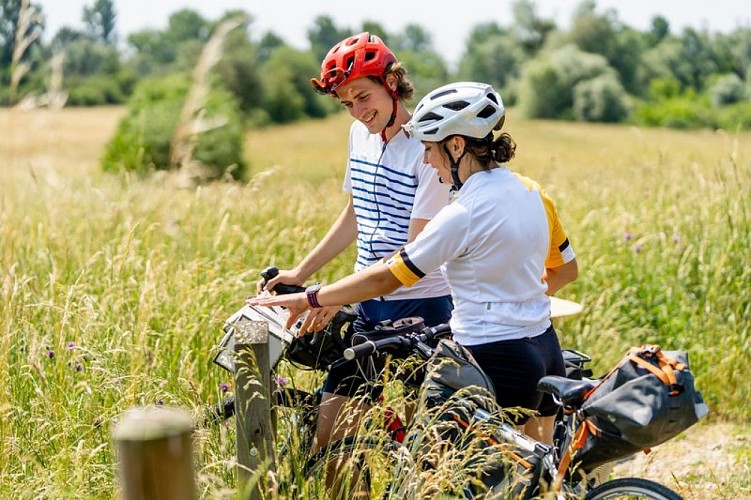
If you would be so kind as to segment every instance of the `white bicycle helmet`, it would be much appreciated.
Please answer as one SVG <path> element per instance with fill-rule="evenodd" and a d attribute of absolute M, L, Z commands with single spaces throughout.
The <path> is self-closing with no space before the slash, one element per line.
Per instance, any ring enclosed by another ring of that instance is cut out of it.
<path fill-rule="evenodd" d="M 409 136 L 413 136 L 422 141 L 439 142 L 452 135 L 460 135 L 480 139 L 484 138 L 500 125 L 505 113 L 501 96 L 488 84 L 476 82 L 458 82 L 443 86 L 432 91 L 419 102 L 409 122 L 402 126 Z"/>

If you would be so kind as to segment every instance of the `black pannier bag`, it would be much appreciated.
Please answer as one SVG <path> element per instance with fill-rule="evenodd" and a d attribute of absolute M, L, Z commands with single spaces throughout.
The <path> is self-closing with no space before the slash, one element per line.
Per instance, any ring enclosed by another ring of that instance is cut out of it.
<path fill-rule="evenodd" d="M 428 405 L 442 404 L 452 395 L 459 390 L 474 386 L 479 388 L 492 398 L 496 395 L 492 382 L 479 366 L 469 350 L 452 340 L 444 339 L 438 343 L 427 365 L 427 374 L 422 386 L 423 398 Z"/>
<path fill-rule="evenodd" d="M 590 471 L 601 464 L 623 458 L 665 442 L 696 423 L 707 411 L 700 393 L 695 389 L 694 378 L 689 366 L 687 353 L 680 351 L 663 351 L 656 344 L 631 348 L 618 364 L 590 391 L 581 409 L 584 421 L 575 439 L 574 446 L 577 450 L 571 460 L 586 471 Z"/>
<path fill-rule="evenodd" d="M 356 319 L 357 315 L 351 306 L 343 306 L 335 315 L 329 323 L 323 330 L 301 336 L 296 336 L 289 345 L 284 354 L 286 358 L 298 367 L 310 368 L 320 370 L 325 370 L 334 362 L 342 358 L 344 350 L 348 347 L 345 340 L 348 334 L 351 323 Z"/>

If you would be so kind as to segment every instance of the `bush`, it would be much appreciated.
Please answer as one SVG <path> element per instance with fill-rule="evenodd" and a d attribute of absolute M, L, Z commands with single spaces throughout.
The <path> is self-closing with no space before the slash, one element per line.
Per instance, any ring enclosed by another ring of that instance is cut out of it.
<path fill-rule="evenodd" d="M 635 119 L 637 123 L 652 126 L 661 126 L 680 129 L 698 128 L 712 125 L 708 106 L 702 103 L 700 99 L 690 96 L 683 96 L 654 102 L 643 103 L 635 112 Z"/>
<path fill-rule="evenodd" d="M 128 107 L 128 113 L 120 122 L 114 136 L 107 145 L 101 163 L 103 170 L 112 172 L 124 170 L 131 171 L 144 175 L 154 170 L 168 170 L 170 163 L 170 144 L 179 120 L 179 116 L 189 89 L 190 79 L 184 75 L 174 75 L 166 78 L 146 80 L 137 87 Z M 228 91 L 216 86 L 210 92 L 205 104 L 207 118 L 220 117 L 226 120 L 225 125 L 199 135 L 193 155 L 194 159 L 202 163 L 206 168 L 205 174 L 210 178 L 220 178 L 228 171 L 236 179 L 244 178 L 246 167 L 242 150 L 244 133 L 236 102 Z"/>
<path fill-rule="evenodd" d="M 710 100 L 713 106 L 718 108 L 743 101 L 746 96 L 746 88 L 743 81 L 734 73 L 730 73 L 719 76 L 714 84 L 710 87 L 709 92 Z"/>
<path fill-rule="evenodd" d="M 751 130 L 751 102 L 743 102 L 727 106 L 719 110 L 717 116 L 717 126 L 727 131 L 744 130 Z"/>
<path fill-rule="evenodd" d="M 71 85 L 69 91 L 68 104 L 74 106 L 94 106 L 110 104 L 121 104 L 126 101 L 124 94 L 118 81 L 112 76 L 98 75 L 83 79 Z"/>
<path fill-rule="evenodd" d="M 519 104 L 524 115 L 531 118 L 550 118 L 573 117 L 574 88 L 581 82 L 609 74 L 617 81 L 617 76 L 604 57 L 583 52 L 573 45 L 567 45 L 552 52 L 544 54 L 538 58 L 531 61 L 525 66 L 519 90 Z"/>
<path fill-rule="evenodd" d="M 600 122 L 619 122 L 628 116 L 629 112 L 628 99 L 624 88 L 611 72 L 598 77 L 580 82 L 573 88 L 573 110 L 575 119 L 579 121 Z"/>

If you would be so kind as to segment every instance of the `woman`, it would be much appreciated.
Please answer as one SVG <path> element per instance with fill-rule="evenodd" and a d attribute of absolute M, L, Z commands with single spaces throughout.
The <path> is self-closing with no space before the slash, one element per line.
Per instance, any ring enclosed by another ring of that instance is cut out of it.
<path fill-rule="evenodd" d="M 337 98 L 355 119 L 349 132 L 349 154 L 344 188 L 350 195 L 347 204 L 327 233 L 314 249 L 294 269 L 283 271 L 267 283 L 259 282 L 256 288 L 272 290 L 278 283 L 301 285 L 312 275 L 356 241 L 357 257 L 354 269 L 358 272 L 389 257 L 405 244 L 414 240 L 433 216 L 449 202 L 449 187 L 441 185 L 429 166 L 422 163 L 422 145 L 417 139 L 408 137 L 401 128 L 411 117 L 405 102 L 412 97 L 414 89 L 405 69 L 379 37 L 365 32 L 343 40 L 332 47 L 322 62 L 320 79 L 313 78 L 310 83 L 317 92 Z M 438 270 L 427 274 L 420 284 L 409 288 L 394 287 L 386 292 L 366 297 L 361 301 L 352 301 L 359 316 L 353 327 L 356 332 L 371 331 L 379 321 L 420 315 L 428 326 L 448 322 L 452 306 L 448 285 Z M 314 452 L 328 442 L 332 435 L 337 440 L 351 432 L 340 425 L 335 432 L 336 418 L 343 406 L 364 383 L 355 361 L 332 368 L 325 382 Z M 309 315 L 300 330 L 300 334 L 322 330 L 343 303 L 334 306 L 318 308 Z"/>
<path fill-rule="evenodd" d="M 564 374 L 564 365 L 560 347 L 550 319 L 550 295 L 575 278 L 579 274 L 575 257 L 550 198 L 531 180 L 512 173 L 504 164 L 513 157 L 516 145 L 506 132 L 496 138 L 493 132 L 503 126 L 505 114 L 501 98 L 488 84 L 461 82 L 441 87 L 428 94 L 418 105 L 405 130 L 424 143 L 424 163 L 434 167 L 444 183 L 451 184 L 458 194 L 454 202 L 440 211 L 426 226 L 416 239 L 405 246 L 386 262 L 379 263 L 330 285 L 299 294 L 251 300 L 252 305 L 282 305 L 290 309 L 289 327 L 306 310 L 314 311 L 322 306 L 360 301 L 387 293 L 404 285 L 413 286 L 429 273 L 442 267 L 450 285 L 454 306 L 450 324 L 455 340 L 468 348 L 492 380 L 501 406 L 537 410 L 540 422 L 530 422 L 525 429 L 531 436 L 550 442 L 556 407 L 548 395 L 544 397 L 535 387 L 543 375 Z M 519 416 L 515 422 L 520 426 L 527 424 L 527 417 Z"/>

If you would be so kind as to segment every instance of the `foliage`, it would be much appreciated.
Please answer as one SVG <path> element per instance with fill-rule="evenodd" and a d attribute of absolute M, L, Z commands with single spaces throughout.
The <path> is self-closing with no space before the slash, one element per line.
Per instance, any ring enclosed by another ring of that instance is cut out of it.
<path fill-rule="evenodd" d="M 709 88 L 709 94 L 712 105 L 717 108 L 740 102 L 749 98 L 748 93 L 745 83 L 734 73 L 730 73 L 723 75 L 719 75 L 716 79 L 715 83 Z"/>
<path fill-rule="evenodd" d="M 315 18 L 312 25 L 307 31 L 307 37 L 310 44 L 312 54 L 314 59 L 320 63 L 324 58 L 328 52 L 334 45 L 348 36 L 355 34 L 348 28 L 341 28 L 336 26 L 332 17 L 323 15 Z"/>
<path fill-rule="evenodd" d="M 71 88 L 68 98 L 68 102 L 73 105 L 84 106 L 93 106 L 117 104 L 122 103 L 128 93 L 123 91 L 123 86 L 116 78 L 103 75 L 95 75 L 90 77 L 78 79 L 77 84 Z"/>
<path fill-rule="evenodd" d="M 608 122 L 613 123 L 621 121 L 629 115 L 629 105 L 625 91 L 613 73 L 606 73 L 595 78 L 582 81 L 575 85 L 573 91 L 573 110 L 575 119 L 579 121 L 602 122 Z"/>
<path fill-rule="evenodd" d="M 330 15 L 318 15 L 307 30 L 309 49 L 294 49 L 274 32 L 257 33 L 251 15 L 242 29 L 232 33 L 216 73 L 238 102 L 244 123 L 252 127 L 322 117 L 333 109 L 331 102 L 314 97 L 303 82 L 319 73 L 318 65 L 332 46 L 347 37 L 365 30 L 379 35 L 406 65 L 420 96 L 452 80 L 488 81 L 502 92 L 508 105 L 517 105 L 530 116 L 572 120 L 636 121 L 640 123 L 675 123 L 680 126 L 715 126 L 737 111 L 725 112 L 721 107 L 747 99 L 741 88 L 751 89 L 751 28 L 741 26 L 726 34 L 688 28 L 674 34 L 667 19 L 656 15 L 647 31 L 637 31 L 621 21 L 614 9 L 599 10 L 594 0 L 579 2 L 568 29 L 559 28 L 554 20 L 540 17 L 533 0 L 515 0 L 511 5 L 513 20 L 504 26 L 492 20 L 472 27 L 460 60 L 447 62 L 443 54 L 435 52 L 431 32 L 418 23 L 410 23 L 400 30 L 391 33 L 383 23 L 368 19 L 359 27 L 338 26 Z M 211 32 L 222 20 L 242 12 L 230 9 L 216 19 L 206 19 L 193 9 L 181 9 L 171 14 L 166 29 L 145 29 L 127 35 L 125 49 L 117 44 L 117 15 L 113 0 L 94 0 L 82 10 L 82 31 L 65 26 L 52 36 L 50 43 L 35 39 L 16 64 L 11 64 L 21 0 L 0 0 L 0 87 L 8 86 L 15 74 L 14 91 L 0 90 L 0 94 L 17 99 L 29 94 L 44 94 L 52 56 L 64 52 L 64 90 L 70 95 L 69 105 L 94 105 L 105 102 L 125 103 L 134 85 L 124 83 L 118 75 L 127 74 L 141 78 L 191 72 Z M 688 108 L 653 100 L 653 83 L 670 79 L 679 83 L 678 94 L 692 91 L 698 96 L 708 96 L 714 107 L 702 111 L 700 119 L 690 118 Z M 645 121 L 630 114 L 626 102 L 633 100 L 656 108 Z M 42 30 L 45 24 L 39 14 L 25 30 L 29 36 Z M 608 113 L 587 107 L 602 105 L 607 101 L 617 107 Z M 674 109 L 682 114 L 674 118 L 654 118 Z M 104 85 L 106 77 L 120 81 L 119 85 Z M 33 13 L 43 14 L 42 8 L 31 4 Z M 291 58 L 286 63 L 278 53 Z"/>
<path fill-rule="evenodd" d="M 92 39 L 108 45 L 114 45 L 116 41 L 116 18 L 117 16 L 113 0 L 96 0 L 93 6 L 89 7 L 84 7 L 83 20 L 87 28 L 87 32 Z"/>
<path fill-rule="evenodd" d="M 170 145 L 188 89 L 189 77 L 182 75 L 175 75 L 170 77 L 143 81 L 137 88 L 129 104 L 127 115 L 120 121 L 117 131 L 107 145 L 101 164 L 103 169 L 110 172 L 133 171 L 143 175 L 155 170 L 167 170 L 170 164 Z M 218 86 L 213 88 L 206 102 L 206 116 L 217 117 L 227 121 L 222 127 L 200 134 L 193 158 L 199 161 L 208 169 L 210 178 L 218 178 L 229 172 L 234 178 L 243 178 L 246 167 L 242 152 L 243 130 L 236 102 L 227 91 Z"/>
<path fill-rule="evenodd" d="M 320 118 L 327 115 L 333 109 L 331 99 L 323 100 L 317 95 L 309 84 L 309 79 L 320 72 L 318 63 L 312 59 L 311 54 L 297 51 L 290 48 L 279 48 L 272 53 L 267 61 L 262 64 L 262 81 L 264 92 L 264 108 L 272 121 L 278 123 L 285 123 L 301 119 L 307 116 Z"/>
<path fill-rule="evenodd" d="M 525 116 L 539 118 L 572 118 L 574 114 L 574 89 L 579 83 L 613 73 L 613 69 L 608 64 L 604 57 L 579 50 L 576 46 L 570 44 L 554 51 L 542 53 L 539 57 L 529 62 L 524 68 L 520 85 L 519 105 Z"/>
<path fill-rule="evenodd" d="M 498 89 L 504 89 L 512 81 L 519 78 L 526 55 L 522 47 L 515 36 L 511 33 L 499 31 L 492 34 L 488 33 L 482 36 L 479 32 L 475 32 L 475 37 L 472 41 L 472 49 L 461 61 L 459 72 L 460 79 L 481 81 L 489 83 Z"/>

